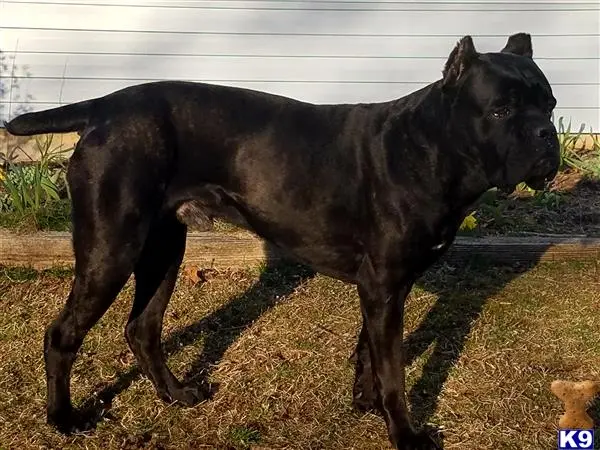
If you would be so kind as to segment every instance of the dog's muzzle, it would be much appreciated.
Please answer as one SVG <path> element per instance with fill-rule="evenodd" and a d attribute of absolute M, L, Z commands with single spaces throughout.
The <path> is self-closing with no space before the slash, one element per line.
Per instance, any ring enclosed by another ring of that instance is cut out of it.
<path fill-rule="evenodd" d="M 525 180 L 525 183 L 531 188 L 535 190 L 544 190 L 548 183 L 552 181 L 558 172 L 558 165 L 557 165 L 542 175 L 535 175 Z M 547 165 L 544 161 L 542 165 Z"/>
<path fill-rule="evenodd" d="M 560 155 L 558 141 L 556 147 L 551 150 L 546 152 L 546 155 L 535 164 L 525 182 L 529 187 L 535 190 L 543 190 L 547 185 L 550 182 L 554 179 L 558 172 L 560 165 Z"/>
<path fill-rule="evenodd" d="M 550 123 L 536 129 L 534 133 L 536 137 L 538 148 L 543 152 L 541 157 L 534 165 L 524 182 L 531 188 L 537 190 L 542 190 L 546 187 L 548 183 L 552 181 L 557 174 L 560 166 L 560 146 L 555 127 Z"/>

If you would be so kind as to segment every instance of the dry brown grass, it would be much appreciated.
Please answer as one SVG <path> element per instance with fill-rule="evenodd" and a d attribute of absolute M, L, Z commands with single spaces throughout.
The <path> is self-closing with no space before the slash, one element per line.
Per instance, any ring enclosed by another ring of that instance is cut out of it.
<path fill-rule="evenodd" d="M 148 380 L 140 376 L 122 334 L 131 302 L 132 282 L 88 337 L 73 370 L 73 396 L 77 405 L 97 405 L 100 398 L 112 405 L 94 432 L 64 438 L 45 425 L 45 389 L 42 344 L 44 328 L 61 307 L 69 290 L 70 274 L 51 272 L 41 274 L 5 269 L 0 284 L 0 449 L 60 448 L 293 449 L 389 449 L 383 420 L 375 415 L 357 415 L 349 407 L 353 368 L 349 360 L 359 325 L 358 299 L 354 288 L 323 276 L 312 277 L 292 266 L 273 270 L 221 273 L 198 287 L 181 279 L 165 319 L 164 338 L 170 355 L 169 364 L 177 376 L 196 382 L 206 379 L 218 386 L 214 398 L 188 409 L 161 403 Z M 478 267 L 458 268 L 443 266 L 431 271 L 413 291 L 407 307 L 407 332 L 413 363 L 409 370 L 409 394 L 417 420 L 442 426 L 446 449 L 556 449 L 555 427 L 561 404 L 548 390 L 553 379 L 600 379 L 600 279 L 594 265 L 545 264 L 521 273 L 506 269 Z"/>

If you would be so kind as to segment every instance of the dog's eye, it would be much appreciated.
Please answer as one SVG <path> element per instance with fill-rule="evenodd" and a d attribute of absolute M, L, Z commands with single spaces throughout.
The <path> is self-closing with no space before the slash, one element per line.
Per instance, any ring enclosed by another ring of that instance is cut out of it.
<path fill-rule="evenodd" d="M 492 112 L 492 116 L 496 119 L 501 119 L 506 117 L 510 115 L 511 111 L 510 107 L 506 106 L 499 108 Z"/>

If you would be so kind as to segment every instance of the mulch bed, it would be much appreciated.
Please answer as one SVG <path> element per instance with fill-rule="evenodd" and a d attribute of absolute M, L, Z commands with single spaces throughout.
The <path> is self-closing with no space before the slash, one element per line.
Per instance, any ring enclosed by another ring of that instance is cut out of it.
<path fill-rule="evenodd" d="M 498 191 L 493 191 L 483 196 L 476 208 L 477 227 L 466 234 L 487 236 L 494 235 L 519 236 L 560 234 L 595 237 L 600 236 L 600 180 L 590 178 L 571 170 L 567 170 L 558 174 L 547 191 L 534 193 L 527 190 L 518 190 L 508 196 Z"/>

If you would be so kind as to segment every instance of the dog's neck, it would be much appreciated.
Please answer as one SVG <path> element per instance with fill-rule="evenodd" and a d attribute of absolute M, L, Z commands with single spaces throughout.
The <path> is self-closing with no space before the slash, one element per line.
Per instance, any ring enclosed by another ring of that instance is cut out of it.
<path fill-rule="evenodd" d="M 452 115 L 454 98 L 443 91 L 440 80 L 422 89 L 418 95 L 410 95 L 397 102 L 395 107 L 398 108 L 398 120 L 395 126 L 400 127 L 409 126 L 417 147 L 422 147 L 423 158 L 406 158 L 406 161 L 415 161 L 414 164 L 428 164 L 432 169 L 429 173 L 421 171 L 419 172 L 432 178 L 430 186 L 439 186 L 439 190 L 432 193 L 436 201 L 440 201 L 454 212 L 465 210 L 471 205 L 485 192 L 492 187 L 480 155 L 480 150 L 474 144 L 470 145 L 462 124 Z M 403 167 L 400 171 L 411 168 Z"/>

